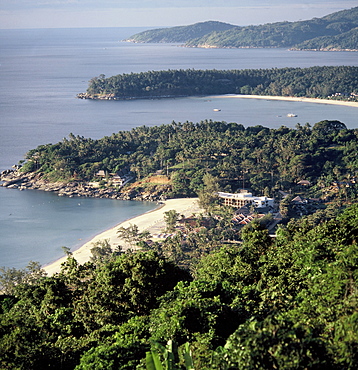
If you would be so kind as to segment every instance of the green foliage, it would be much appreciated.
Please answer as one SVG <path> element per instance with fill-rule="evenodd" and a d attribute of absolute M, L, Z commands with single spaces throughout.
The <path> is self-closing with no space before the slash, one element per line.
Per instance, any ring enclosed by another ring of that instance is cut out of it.
<path fill-rule="evenodd" d="M 213 209 L 219 203 L 218 200 L 218 196 L 217 192 L 220 190 L 219 187 L 219 182 L 217 178 L 208 173 L 206 173 L 203 177 L 203 189 L 199 191 L 199 203 L 202 208 L 207 211 L 209 211 Z"/>
<path fill-rule="evenodd" d="M 140 360 L 145 356 L 145 353 L 149 348 L 148 340 L 150 335 L 147 329 L 147 318 L 142 316 L 137 316 L 130 319 L 121 326 L 113 327 L 113 333 L 104 338 L 98 345 L 93 347 L 83 354 L 81 358 L 80 363 L 75 370 L 86 369 L 104 369 L 113 370 L 118 369 L 129 370 L 134 368 L 138 365 Z"/>
<path fill-rule="evenodd" d="M 241 236 L 244 242 L 243 246 L 242 255 L 243 260 L 248 263 L 252 264 L 259 260 L 260 256 L 265 254 L 269 248 L 272 242 L 267 229 L 259 222 L 254 220 L 242 228 L 241 232 Z"/>
<path fill-rule="evenodd" d="M 34 284 L 40 279 L 47 274 L 41 268 L 41 266 L 38 262 L 30 261 L 25 269 L 21 269 L 0 267 L 0 291 L 6 294 L 13 294 L 18 286 L 22 284 Z"/>
<path fill-rule="evenodd" d="M 337 216 L 331 210 L 317 222 L 309 217 L 290 223 L 278 230 L 276 238 L 271 239 L 261 223 L 254 223 L 242 230 L 243 242 L 222 246 L 206 253 L 197 264 L 192 277 L 186 272 L 152 251 L 115 255 L 95 263 L 79 265 L 70 253 L 61 273 L 54 276 L 25 280 L 15 286 L 12 295 L 1 296 L 0 327 L 0 367 L 6 369 L 145 369 L 147 357 L 147 368 L 186 369 L 338 369 L 356 369 L 358 362 L 358 323 L 357 306 L 358 250 L 357 246 L 358 224 L 358 205 L 354 204 Z M 202 234 L 196 233 L 193 239 L 201 249 L 206 245 L 219 245 L 226 226 L 216 222 Z"/>
<path fill-rule="evenodd" d="M 76 313 L 84 323 L 88 330 L 93 330 L 107 324 L 123 323 L 131 317 L 135 315 L 145 315 L 157 305 L 157 298 L 174 287 L 178 280 L 188 278 L 188 276 L 172 264 L 165 261 L 152 252 L 143 253 L 139 252 L 134 254 L 128 254 L 120 256 L 116 259 L 110 261 L 99 268 L 80 299 L 76 303 Z"/>
<path fill-rule="evenodd" d="M 133 247 L 135 247 L 139 242 L 144 241 L 149 238 L 150 238 L 150 233 L 147 231 L 139 232 L 139 229 L 137 225 L 131 225 L 127 228 L 123 227 L 120 227 L 117 231 L 117 233 L 118 237 L 122 239 Z"/>
<path fill-rule="evenodd" d="M 116 99 L 188 96 L 227 94 L 246 94 L 290 96 L 326 98 L 335 93 L 357 93 L 357 67 L 340 66 L 340 67 L 325 66 L 321 67 L 299 68 L 287 68 L 231 70 L 182 70 L 152 71 L 118 75 L 100 80 L 102 84 L 98 84 L 98 79 L 91 79 L 87 92 L 89 98 L 98 98 L 109 95 Z"/>
<path fill-rule="evenodd" d="M 167 343 L 166 347 L 162 346 L 161 344 L 156 342 L 152 342 L 152 347 L 151 351 L 146 353 L 146 370 L 177 370 L 182 368 L 178 366 L 179 359 L 179 353 L 178 349 L 176 345 L 173 341 L 169 340 Z M 183 350 L 183 354 L 185 369 L 190 370 L 194 370 L 194 366 L 192 357 L 189 345 L 189 343 L 185 343 Z M 163 356 L 163 361 L 161 361 L 159 355 Z"/>
<path fill-rule="evenodd" d="M 118 247 L 116 251 L 113 251 L 108 239 L 105 240 L 96 242 L 91 249 L 91 251 L 92 255 L 90 259 L 93 263 L 97 264 L 101 264 L 105 261 L 110 259 L 120 254 L 121 253 L 120 249 L 122 248 Z"/>
<path fill-rule="evenodd" d="M 170 210 L 164 213 L 164 220 L 167 226 L 167 231 L 169 232 L 173 232 L 175 229 L 175 227 L 180 215 L 174 210 Z"/>
<path fill-rule="evenodd" d="M 182 26 L 143 31 L 128 38 L 127 41 L 138 42 L 152 42 L 150 43 L 159 42 L 179 42 L 183 43 L 193 38 L 201 37 L 210 32 L 214 31 L 218 32 L 226 30 L 235 27 L 235 26 L 226 23 L 213 21 L 206 22 L 202 22 L 187 26 Z"/>
<path fill-rule="evenodd" d="M 198 280 L 188 284 L 179 283 L 173 291 L 162 297 L 160 307 L 152 313 L 150 323 L 153 333 L 152 338 L 157 341 L 169 340 L 173 340 L 179 345 L 184 344 L 187 340 L 194 341 L 201 336 L 207 339 L 210 345 L 214 347 L 222 343 L 227 336 L 232 333 L 233 327 L 244 320 L 247 314 L 243 308 L 238 306 L 231 306 L 235 290 L 216 281 L 212 282 Z M 224 325 L 227 322 L 231 322 L 231 326 Z"/>
<path fill-rule="evenodd" d="M 17 288 L 16 300 L 6 296 L 3 300 L 5 309 L 0 316 L 0 368 L 24 368 L 28 369 L 43 368 L 69 369 L 78 364 L 81 356 L 86 352 L 82 362 L 84 367 L 93 362 L 97 367 L 120 363 L 124 366 L 130 358 L 135 362 L 141 358 L 136 353 L 144 354 L 147 349 L 142 339 L 149 336 L 139 317 L 148 313 L 157 306 L 157 299 L 167 291 L 173 288 L 179 280 L 188 280 L 188 274 L 153 253 L 124 254 L 101 265 L 94 270 L 91 264 L 80 266 L 72 263 L 73 257 L 68 257 L 71 268 L 66 267 L 60 274 L 51 278 L 43 278 L 35 284 L 23 284 Z M 117 333 L 113 340 L 109 338 L 114 335 L 113 327 Z M 120 328 L 111 325 L 121 325 L 127 325 Z M 122 360 L 118 360 L 117 356 L 122 356 Z M 102 339 L 107 336 L 108 342 Z M 87 353 L 93 346 L 94 350 Z"/>
<path fill-rule="evenodd" d="M 225 31 L 209 33 L 200 38 L 193 39 L 186 43 L 187 46 L 235 47 L 264 47 L 268 48 L 277 47 L 286 47 L 302 49 L 312 48 L 311 43 L 315 45 L 314 49 L 325 49 L 333 41 L 337 50 L 343 50 L 349 45 L 348 49 L 354 50 L 358 49 L 357 39 L 354 34 L 350 34 L 358 25 L 358 7 L 337 12 L 321 18 L 314 18 L 310 20 L 291 22 L 279 22 L 260 25 L 240 27 L 236 27 Z"/>
<path fill-rule="evenodd" d="M 239 285 L 243 286 L 252 284 L 254 281 L 255 272 L 252 267 L 248 262 L 244 262 L 242 258 L 242 247 L 239 243 L 237 246 L 227 246 L 215 251 L 204 257 L 200 261 L 197 265 L 195 270 L 194 275 L 197 280 L 225 282 L 232 286 Z"/>
<path fill-rule="evenodd" d="M 262 321 L 251 320 L 242 325 L 229 339 L 222 354 L 221 360 L 225 358 L 224 364 L 231 369 L 258 369 L 271 369 L 276 368 L 281 369 L 326 368 L 330 368 L 330 362 L 325 348 L 323 342 L 309 325 L 301 324 L 298 325 L 282 318 L 267 317 Z"/>
<path fill-rule="evenodd" d="M 13 296 L 4 294 L 0 296 L 0 314 L 3 314 L 8 312 L 18 300 Z"/>
<path fill-rule="evenodd" d="M 320 137 L 329 135 L 333 137 L 341 130 L 346 130 L 347 128 L 344 124 L 339 121 L 331 121 L 325 120 L 317 123 L 313 126 L 312 133 L 317 136 Z"/>
<path fill-rule="evenodd" d="M 297 49 L 332 50 L 358 50 L 357 36 L 358 18 L 358 8 L 352 8 L 352 9 L 336 12 L 321 18 L 315 18 L 310 20 L 291 22 L 279 22 L 261 25 L 240 27 L 218 22 L 210 21 L 187 26 L 183 26 L 161 29 L 148 30 L 131 36 L 127 41 L 142 42 L 179 42 L 184 43 L 190 47 L 196 46 L 227 47 L 291 47 Z"/>
<path fill-rule="evenodd" d="M 296 185 L 302 179 L 309 180 L 313 186 L 308 195 L 318 197 L 326 195 L 348 201 L 352 200 L 358 195 L 356 183 L 351 181 L 358 177 L 357 142 L 357 130 L 349 130 L 343 123 L 336 121 L 323 121 L 316 123 L 313 127 L 297 125 L 295 129 L 284 127 L 277 129 L 269 129 L 262 126 L 249 127 L 245 129 L 240 124 L 211 121 L 202 121 L 195 124 L 190 122 L 176 123 L 149 128 L 144 126 L 125 131 L 97 140 L 74 138 L 52 145 L 41 146 L 29 152 L 27 156 L 29 162 L 37 162 L 37 172 L 44 177 L 58 178 L 63 175 L 63 171 L 56 167 L 57 159 L 71 156 L 72 161 L 68 163 L 69 182 L 76 174 L 78 183 L 80 179 L 89 181 L 100 168 L 105 169 L 110 173 L 116 170 L 118 163 L 125 163 L 141 176 L 160 170 L 164 163 L 170 163 L 167 168 L 170 182 L 167 196 L 183 197 L 199 195 L 204 206 L 208 207 L 216 202 L 216 190 L 223 189 L 234 192 L 240 187 L 252 188 L 253 193 L 276 195 L 278 190 L 304 192 L 303 188 Z M 349 187 L 342 186 L 338 192 L 333 192 L 328 188 L 337 182 L 350 181 Z M 295 211 L 284 206 L 284 201 L 281 206 L 284 214 L 292 217 Z M 85 153 L 80 149 L 86 148 Z"/>
<path fill-rule="evenodd" d="M 295 45 L 295 49 L 302 50 L 322 50 L 326 51 L 349 50 L 357 50 L 358 45 L 357 41 L 358 37 L 358 28 L 355 28 L 337 35 L 331 36 L 322 36 L 311 39 Z"/>

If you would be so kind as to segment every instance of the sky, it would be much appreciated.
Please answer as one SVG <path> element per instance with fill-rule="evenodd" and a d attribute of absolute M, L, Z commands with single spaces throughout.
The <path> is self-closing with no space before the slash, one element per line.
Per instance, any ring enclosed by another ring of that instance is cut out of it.
<path fill-rule="evenodd" d="M 0 0 L 0 28 L 4 29 L 23 28 L 62 28 L 97 27 L 168 27 L 191 24 L 211 20 L 220 21 L 242 26 L 253 24 L 260 24 L 281 21 L 292 21 L 308 19 L 319 17 L 341 10 L 358 6 L 358 0 L 215 0 Z"/>

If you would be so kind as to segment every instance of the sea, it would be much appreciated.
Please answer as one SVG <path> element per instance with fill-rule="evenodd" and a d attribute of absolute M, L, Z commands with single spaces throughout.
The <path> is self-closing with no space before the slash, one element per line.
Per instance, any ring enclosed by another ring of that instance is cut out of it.
<path fill-rule="evenodd" d="M 314 123 L 326 119 L 335 119 L 345 123 L 348 128 L 358 128 L 358 108 L 321 104 L 224 97 L 195 97 L 168 99 L 119 101 L 103 101 L 81 100 L 76 98 L 77 93 L 86 91 L 90 79 L 101 74 L 108 76 L 126 73 L 173 69 L 230 69 L 329 66 L 347 65 L 358 66 L 358 54 L 354 52 L 330 52 L 290 51 L 286 49 L 207 49 L 185 48 L 178 44 L 138 44 L 121 41 L 145 28 L 119 28 L 41 29 L 0 30 L 0 171 L 10 168 L 24 158 L 27 151 L 43 144 L 58 142 L 71 133 L 96 139 L 120 131 L 143 125 L 150 126 L 189 121 L 196 122 L 207 119 L 241 123 L 245 126 L 260 125 L 272 128 L 284 126 L 293 127 L 297 124 Z M 74 250 L 97 234 L 123 221 L 156 208 L 158 204 L 147 202 L 134 202 L 103 199 L 71 198 L 58 197 L 54 194 L 32 190 L 22 191 L 0 187 L 0 267 L 24 268 L 30 260 L 46 264 L 63 256 L 63 246 Z M 288 113 L 295 113 L 298 117 L 287 117 Z"/>

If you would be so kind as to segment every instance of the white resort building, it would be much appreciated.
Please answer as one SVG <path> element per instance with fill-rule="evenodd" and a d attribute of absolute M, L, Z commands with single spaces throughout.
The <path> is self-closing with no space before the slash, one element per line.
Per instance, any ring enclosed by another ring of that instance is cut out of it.
<path fill-rule="evenodd" d="M 240 208 L 246 205 L 252 205 L 256 208 L 273 207 L 274 205 L 274 198 L 269 198 L 265 196 L 261 197 L 256 197 L 252 195 L 252 193 L 245 191 L 238 193 L 230 193 L 218 192 L 218 196 L 224 200 L 224 205 L 231 206 L 236 208 Z"/>

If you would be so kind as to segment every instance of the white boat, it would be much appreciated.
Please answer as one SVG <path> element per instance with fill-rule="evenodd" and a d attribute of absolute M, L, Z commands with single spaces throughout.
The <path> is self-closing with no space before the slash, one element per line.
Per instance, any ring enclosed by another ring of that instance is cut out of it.
<path fill-rule="evenodd" d="M 297 117 L 297 114 L 290 113 L 286 115 L 288 116 L 286 117 Z"/>
<path fill-rule="evenodd" d="M 218 112 L 222 110 L 220 109 L 216 109 L 218 108 L 212 110 L 215 112 Z"/>

